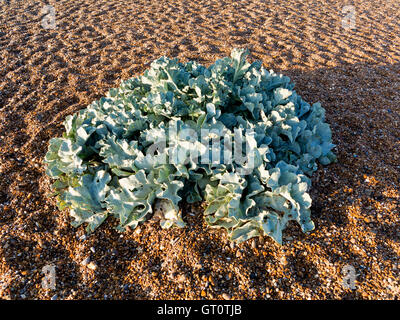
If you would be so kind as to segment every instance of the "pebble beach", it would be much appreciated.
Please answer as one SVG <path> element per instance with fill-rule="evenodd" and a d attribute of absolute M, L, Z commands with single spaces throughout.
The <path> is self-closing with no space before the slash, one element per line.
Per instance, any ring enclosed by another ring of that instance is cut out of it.
<path fill-rule="evenodd" d="M 270 0 L 145 1 L 99 0 L 22 1 L 4 0 L 0 2 L 0 299 L 67 299 L 213 299 L 230 300 L 257 299 L 314 300 L 337 299 L 400 299 L 400 2 L 393 0 L 355 0 L 348 3 L 340 0 Z M 153 60 L 162 56 L 175 57 L 182 61 L 195 60 L 207 66 L 228 55 L 233 48 L 248 48 L 251 60 L 261 60 L 266 68 L 290 76 L 297 92 L 309 103 L 320 102 L 326 110 L 326 120 L 331 127 L 338 162 L 318 169 L 312 178 L 312 215 L 316 230 L 306 235 L 293 222 L 284 232 L 284 242 L 280 246 L 268 237 L 254 238 L 240 244 L 231 243 L 224 230 L 208 228 L 203 220 L 204 203 L 181 206 L 187 228 L 163 230 L 156 221 L 147 221 L 134 230 L 120 233 L 114 229 L 118 222 L 111 217 L 92 234 L 86 235 L 84 226 L 73 228 L 68 210 L 58 211 L 43 161 L 50 139 L 62 135 L 64 118 L 85 107 L 125 80 L 142 74 Z M 45 266 L 54 266 L 55 284 L 50 288 L 43 285 Z M 347 286 L 348 269 L 354 273 L 353 286 Z"/>

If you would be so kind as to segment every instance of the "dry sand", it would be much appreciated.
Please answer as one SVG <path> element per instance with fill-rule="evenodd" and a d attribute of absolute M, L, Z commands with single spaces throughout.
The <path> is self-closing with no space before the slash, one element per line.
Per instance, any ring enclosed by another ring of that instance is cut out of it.
<path fill-rule="evenodd" d="M 182 299 L 221 298 L 244 299 L 399 299 L 400 237 L 399 205 L 400 189 L 400 27 L 399 22 L 400 4 L 397 0 L 367 1 L 302 1 L 298 0 L 274 1 L 188 1 L 66 0 L 45 2 L 39 1 L 0 0 L 0 299 L 79 299 L 83 298 L 114 299 Z M 327 111 L 327 120 L 331 125 L 339 162 L 321 169 L 313 177 L 312 216 L 316 226 L 315 232 L 305 236 L 295 224 L 287 230 L 284 245 L 279 246 L 267 237 L 232 247 L 223 231 L 207 229 L 201 219 L 201 207 L 183 207 L 188 228 L 164 231 L 156 223 L 147 222 L 136 231 L 119 234 L 113 228 L 112 218 L 84 241 L 84 227 L 75 229 L 70 226 L 68 213 L 56 210 L 54 199 L 47 199 L 50 183 L 44 172 L 43 160 L 50 138 L 61 135 L 63 119 L 106 93 L 109 88 L 118 86 L 120 81 L 142 73 L 153 59 L 165 55 L 183 60 L 197 60 L 207 65 L 228 54 L 235 47 L 248 47 L 252 59 L 261 59 L 266 67 L 290 75 L 296 83 L 297 92 L 310 102 L 320 101 Z M 42 288 L 42 267 L 52 263 L 56 268 L 56 287 L 53 291 Z M 356 11 L 356 29 L 348 30 L 342 27 L 343 5 L 354 4 Z M 55 7 L 57 29 L 44 29 L 41 22 L 45 14 L 41 10 L 47 3 Z M 357 275 L 354 289 L 344 289 L 342 269 L 346 265 L 354 266 Z"/>

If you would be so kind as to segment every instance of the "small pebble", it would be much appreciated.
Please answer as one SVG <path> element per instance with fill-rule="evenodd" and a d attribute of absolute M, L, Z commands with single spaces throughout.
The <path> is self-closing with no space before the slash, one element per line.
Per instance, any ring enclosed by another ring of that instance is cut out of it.
<path fill-rule="evenodd" d="M 225 293 L 223 293 L 222 296 L 224 300 L 231 300 L 231 296 L 229 294 Z"/>
<path fill-rule="evenodd" d="M 88 268 L 94 271 L 97 269 L 97 264 L 94 262 L 90 262 L 87 266 Z"/>
<path fill-rule="evenodd" d="M 84 267 L 85 266 L 89 264 L 90 262 L 90 257 L 86 257 L 81 263 Z"/>
<path fill-rule="evenodd" d="M 179 275 L 177 280 L 180 282 L 184 282 L 188 279 L 187 278 L 184 274 L 180 274 L 182 275 Z"/>

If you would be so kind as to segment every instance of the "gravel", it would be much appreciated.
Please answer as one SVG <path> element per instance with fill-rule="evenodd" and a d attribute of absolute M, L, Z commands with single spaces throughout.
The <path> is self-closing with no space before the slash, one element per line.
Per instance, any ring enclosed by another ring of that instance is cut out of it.
<path fill-rule="evenodd" d="M 0 299 L 143 299 L 311 299 L 399 299 L 400 225 L 399 205 L 400 197 L 400 26 L 391 17 L 400 10 L 398 1 L 362 1 L 362 9 L 357 6 L 356 30 L 344 30 L 341 26 L 343 1 L 305 1 L 295 0 L 268 2 L 258 0 L 187 2 L 181 0 L 125 3 L 123 7 L 115 0 L 62 0 L 53 3 L 57 14 L 57 30 L 44 30 L 41 25 L 40 8 L 36 2 L 29 0 L 21 2 L 11 0 L 7 6 L 0 4 L 0 21 L 7 21 L 0 42 Z M 68 212 L 57 210 L 54 197 L 49 198 L 51 182 L 44 173 L 43 159 L 51 138 L 63 134 L 62 122 L 66 116 L 85 107 L 124 79 L 143 73 L 151 61 L 163 55 L 199 61 L 206 65 L 229 54 L 233 47 L 248 47 L 253 59 L 261 59 L 266 67 L 291 76 L 296 84 L 296 91 L 309 102 L 320 101 L 326 110 L 326 119 L 332 128 L 338 163 L 319 168 L 312 179 L 312 218 L 316 225 L 315 231 L 306 235 L 294 224 L 288 225 L 282 247 L 265 236 L 235 246 L 228 241 L 225 231 L 207 228 L 202 219 L 204 204 L 181 205 L 187 228 L 162 230 L 156 222 L 148 221 L 138 229 L 120 234 L 114 228 L 116 222 L 112 217 L 92 234 L 85 234 L 85 225 L 73 229 Z M 347 264 L 355 269 L 355 289 L 345 288 L 343 270 Z M 47 277 L 43 271 L 47 265 L 55 268 L 55 289 L 45 289 L 42 284 Z"/>

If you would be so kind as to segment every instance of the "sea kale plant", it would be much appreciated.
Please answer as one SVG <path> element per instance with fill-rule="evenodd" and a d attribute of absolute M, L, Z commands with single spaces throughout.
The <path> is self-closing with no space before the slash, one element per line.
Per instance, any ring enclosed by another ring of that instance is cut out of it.
<path fill-rule="evenodd" d="M 119 220 L 118 230 L 133 229 L 153 215 L 156 207 L 162 211 L 160 224 L 164 228 L 186 226 L 178 206 L 181 200 L 191 203 L 205 201 L 204 219 L 210 227 L 225 227 L 231 240 L 240 242 L 256 236 L 267 235 L 282 243 L 282 231 L 290 220 L 297 221 L 304 233 L 313 230 L 314 226 L 310 216 L 311 198 L 307 192 L 311 186 L 310 178 L 318 163 L 325 165 L 335 161 L 330 127 L 325 121 L 325 111 L 318 102 L 311 105 L 297 95 L 289 78 L 265 69 L 259 61 L 249 63 L 246 59 L 248 51 L 234 49 L 231 56 L 218 60 L 208 68 L 193 61 L 185 63 L 164 57 L 155 60 L 143 75 L 122 82 L 119 88 L 111 89 L 106 96 L 73 115 L 68 116 L 64 122 L 65 132 L 62 137 L 51 139 L 45 159 L 48 175 L 55 180 L 53 185 L 60 209 L 69 208 L 74 227 L 87 223 L 87 232 L 92 232 L 111 214 Z"/>

